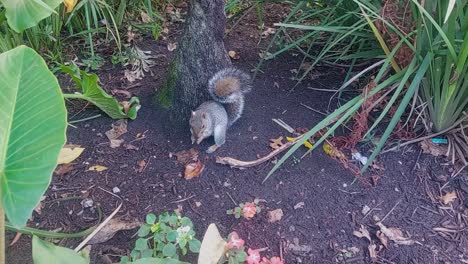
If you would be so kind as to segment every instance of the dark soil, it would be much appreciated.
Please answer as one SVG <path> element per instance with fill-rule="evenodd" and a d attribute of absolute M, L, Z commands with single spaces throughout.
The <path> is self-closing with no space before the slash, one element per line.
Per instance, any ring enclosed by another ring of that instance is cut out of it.
<path fill-rule="evenodd" d="M 55 175 L 46 196 L 41 214 L 34 213 L 30 226 L 48 230 L 75 232 L 97 224 L 97 214 L 85 210 L 83 214 L 80 202 L 85 198 L 90 198 L 101 207 L 106 217 L 118 206 L 119 200 L 109 193 L 117 186 L 124 203 L 117 216 L 143 221 L 146 214 L 182 209 L 182 214 L 193 219 L 199 240 L 210 223 L 216 223 L 222 235 L 237 231 L 250 248 L 268 248 L 262 254 L 268 256 L 284 256 L 285 263 L 370 263 L 368 240 L 354 236 L 353 232 L 363 225 L 370 231 L 374 244 L 381 245 L 376 236 L 375 218 L 384 219 L 383 225 L 399 228 L 418 243 L 412 246 L 398 245 L 391 241 L 378 254 L 378 263 L 468 263 L 467 223 L 467 210 L 463 202 L 463 191 L 459 190 L 457 199 L 450 205 L 444 205 L 439 202 L 440 195 L 457 188 L 457 179 L 449 179 L 453 171 L 440 160 L 420 153 L 416 145 L 396 153 L 385 154 L 379 158 L 384 170 L 376 186 L 369 187 L 354 181 L 355 177 L 337 161 L 328 156 L 319 148 L 306 158 L 300 159 L 305 150 L 301 149 L 266 182 L 261 182 L 272 167 L 272 162 L 244 170 L 237 170 L 215 163 L 215 156 L 229 156 L 245 160 L 253 160 L 270 152 L 269 139 L 290 135 L 271 119 L 278 117 L 293 127 L 311 127 L 323 118 L 322 114 L 306 109 L 301 103 L 323 112 L 327 111 L 330 94 L 307 89 L 307 87 L 338 88 L 343 77 L 341 69 L 318 69 L 319 76 L 314 80 L 308 80 L 291 90 L 296 85 L 291 70 L 298 67 L 302 57 L 291 53 L 267 62 L 255 81 L 253 91 L 248 95 L 244 116 L 229 130 L 226 144 L 213 155 L 207 155 L 202 151 L 212 144 L 212 138 L 197 147 L 206 166 L 201 177 L 190 180 L 182 179 L 183 168 L 170 153 L 192 148 L 188 127 L 172 127 L 167 120 L 168 113 L 156 104 L 153 95 L 162 84 L 171 54 L 167 50 L 165 41 L 146 40 L 139 45 L 143 49 L 166 55 L 153 69 L 155 76 L 148 76 L 128 91 L 140 97 L 142 106 L 137 119 L 128 123 L 128 133 L 122 136 L 125 142 L 139 148 L 135 151 L 122 146 L 112 150 L 104 133 L 109 130 L 114 120 L 104 117 L 78 123 L 68 129 L 68 144 L 80 144 L 87 149 L 73 165 L 73 170 L 65 175 Z M 260 46 L 256 20 L 253 13 L 242 20 L 226 38 L 227 49 L 236 51 L 241 59 L 233 61 L 234 65 L 248 72 L 256 66 L 261 51 L 269 39 L 262 39 Z M 92 246 L 92 263 L 106 263 L 103 255 L 115 262 L 133 247 L 135 230 L 118 232 L 109 242 Z M 237 220 L 225 211 L 235 207 L 235 203 L 251 201 L 255 198 L 264 199 L 262 212 L 251 221 Z M 130 85 L 123 78 L 123 68 L 108 66 L 98 73 L 106 90 L 123 89 Z M 7 263 L 32 263 L 30 255 L 30 238 L 24 235 L 17 243 L 7 248 Z M 281 6 L 269 5 L 267 10 L 265 20 L 267 27 L 279 21 L 284 12 Z M 267 212 L 279 208 L 283 209 L 284 217 L 274 224 L 267 221 Z M 74 116 L 74 120 L 94 115 L 98 110 L 88 108 Z M 63 246 L 74 248 L 82 239 L 64 239 L 58 243 Z M 86 171 L 91 165 L 103 165 L 109 169 L 102 172 Z M 75 102 L 70 108 L 70 118 L 80 109 L 81 104 Z M 364 206 L 374 209 L 364 217 L 362 211 Z M 443 227 L 453 231 L 435 232 L 434 227 Z M 11 241 L 15 234 L 9 233 L 6 241 Z M 65 197 L 78 197 L 67 201 L 59 200 Z M 142 169 L 139 165 L 143 159 L 147 163 Z M 194 257 L 188 260 L 196 264 Z"/>

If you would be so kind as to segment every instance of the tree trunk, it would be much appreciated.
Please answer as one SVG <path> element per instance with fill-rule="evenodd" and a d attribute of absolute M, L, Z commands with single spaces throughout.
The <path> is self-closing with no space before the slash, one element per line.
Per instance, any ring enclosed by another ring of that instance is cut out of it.
<path fill-rule="evenodd" d="M 223 40 L 226 22 L 226 18 L 224 8 L 224 0 L 191 0 L 187 19 L 183 35 L 179 43 L 177 53 L 171 64 L 169 75 L 166 84 L 166 95 L 171 95 L 172 98 L 167 101 L 171 102 L 171 119 L 174 121 L 186 122 L 190 118 L 190 111 L 194 110 L 203 102 L 210 99 L 207 90 L 208 81 L 217 71 L 230 66 L 231 62 L 225 49 Z"/>

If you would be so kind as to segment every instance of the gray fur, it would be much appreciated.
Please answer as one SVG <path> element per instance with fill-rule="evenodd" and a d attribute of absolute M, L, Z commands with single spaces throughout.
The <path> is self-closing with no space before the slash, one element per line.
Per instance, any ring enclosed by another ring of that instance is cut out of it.
<path fill-rule="evenodd" d="M 216 73 L 209 81 L 208 86 L 208 90 L 214 101 L 208 101 L 201 104 L 192 114 L 190 120 L 190 124 L 192 136 L 192 143 L 196 142 L 199 143 L 206 138 L 213 135 L 216 144 L 207 150 L 208 154 L 212 152 L 218 147 L 224 144 L 225 142 L 227 128 L 232 125 L 235 121 L 241 117 L 244 107 L 244 94 L 248 92 L 252 89 L 252 84 L 250 76 L 242 71 L 234 68 L 226 68 Z M 215 92 L 215 86 L 216 82 L 228 77 L 238 79 L 240 83 L 240 90 L 232 93 L 224 97 L 217 96 Z"/>

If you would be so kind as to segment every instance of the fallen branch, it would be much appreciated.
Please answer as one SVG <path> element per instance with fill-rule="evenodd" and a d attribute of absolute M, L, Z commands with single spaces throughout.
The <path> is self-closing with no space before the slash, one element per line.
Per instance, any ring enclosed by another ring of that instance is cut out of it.
<path fill-rule="evenodd" d="M 228 165 L 232 168 L 237 168 L 241 169 L 246 168 L 253 167 L 263 163 L 269 160 L 280 153 L 292 146 L 300 140 L 301 140 L 303 136 L 301 135 L 286 143 L 280 147 L 276 149 L 267 155 L 263 157 L 256 160 L 250 161 L 243 161 L 239 160 L 229 157 L 221 157 L 217 156 L 216 159 L 216 163 L 222 164 L 224 165 Z"/>

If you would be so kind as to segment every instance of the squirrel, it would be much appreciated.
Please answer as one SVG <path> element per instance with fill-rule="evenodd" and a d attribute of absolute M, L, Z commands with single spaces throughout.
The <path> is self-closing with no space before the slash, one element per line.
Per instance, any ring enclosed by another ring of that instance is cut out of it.
<path fill-rule="evenodd" d="M 239 69 L 233 68 L 226 68 L 217 72 L 208 82 L 208 91 L 213 100 L 207 101 L 203 103 L 194 111 L 192 111 L 189 123 L 190 127 L 192 144 L 196 143 L 199 144 L 207 137 L 214 136 L 215 144 L 209 147 L 205 152 L 212 153 L 225 143 L 226 133 L 227 129 L 237 120 L 241 117 L 244 106 L 244 94 L 249 92 L 252 88 L 252 82 L 250 76 Z"/>

